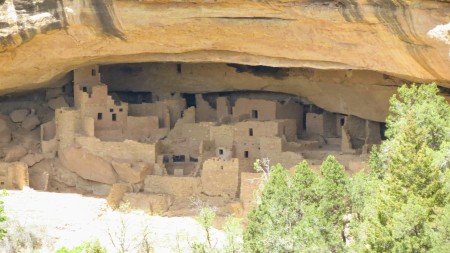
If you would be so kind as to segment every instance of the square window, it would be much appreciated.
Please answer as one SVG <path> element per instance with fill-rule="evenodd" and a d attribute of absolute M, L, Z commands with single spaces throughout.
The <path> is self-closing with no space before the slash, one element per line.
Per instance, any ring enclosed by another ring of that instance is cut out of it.
<path fill-rule="evenodd" d="M 85 92 L 87 92 L 87 87 L 85 85 L 83 88 L 82 86 L 82 91 Z"/>
<path fill-rule="evenodd" d="M 120 107 L 119 112 L 123 112 L 123 108 L 121 108 Z"/>
<path fill-rule="evenodd" d="M 224 153 L 223 149 L 219 149 L 219 154 L 221 155 L 225 154 Z"/>
<path fill-rule="evenodd" d="M 110 112 L 114 112 L 114 109 L 110 109 Z"/>

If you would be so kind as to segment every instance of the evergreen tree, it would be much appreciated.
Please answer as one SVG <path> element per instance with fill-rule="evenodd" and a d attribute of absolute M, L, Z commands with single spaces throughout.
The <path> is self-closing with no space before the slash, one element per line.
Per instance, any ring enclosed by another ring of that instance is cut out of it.
<path fill-rule="evenodd" d="M 343 167 L 334 157 L 330 156 L 321 166 L 321 177 L 309 168 L 306 160 L 296 167 L 295 175 L 291 179 L 285 169 L 279 165 L 271 169 L 269 179 L 262 192 L 260 204 L 252 210 L 248 217 L 250 221 L 244 235 L 245 247 L 250 252 L 340 252 L 344 245 L 342 236 L 343 226 L 343 216 L 348 210 L 348 195 L 347 186 L 348 180 Z"/>
<path fill-rule="evenodd" d="M 447 148 L 450 138 L 450 108 L 443 97 L 439 97 L 437 86 L 433 84 L 420 86 L 412 85 L 411 87 L 403 86 L 399 89 L 399 94 L 390 100 L 390 115 L 387 119 L 387 140 L 382 144 L 379 152 L 375 150 L 372 154 L 370 163 L 373 174 L 379 181 L 372 189 L 368 189 L 366 193 L 371 191 L 372 201 L 366 201 L 364 207 L 354 225 L 355 229 L 353 233 L 356 237 L 355 249 L 359 251 L 382 252 L 428 252 L 444 247 L 449 240 L 448 233 L 442 228 L 449 213 L 446 209 L 446 197 L 448 193 L 444 186 L 444 172 L 448 167 L 448 155 L 442 150 Z"/>
<path fill-rule="evenodd" d="M 251 211 L 248 217 L 250 221 L 244 234 L 245 248 L 251 252 L 293 252 L 293 243 L 290 237 L 291 233 L 291 227 L 287 224 L 291 224 L 297 219 L 292 216 L 291 210 L 293 207 L 293 200 L 291 192 L 290 181 L 287 172 L 279 163 L 276 167 L 272 167 L 268 181 L 264 186 L 261 196 L 261 203 Z"/>

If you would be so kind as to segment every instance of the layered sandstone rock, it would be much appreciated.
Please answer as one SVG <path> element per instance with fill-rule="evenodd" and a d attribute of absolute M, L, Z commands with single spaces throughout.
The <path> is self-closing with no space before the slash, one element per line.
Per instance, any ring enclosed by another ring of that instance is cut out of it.
<path fill-rule="evenodd" d="M 242 90 L 266 89 L 304 96 L 314 103 L 328 110 L 375 120 L 382 120 L 387 109 L 387 99 L 395 90 L 397 83 L 389 80 L 399 78 L 414 81 L 438 81 L 442 87 L 450 87 L 449 55 L 450 5 L 448 1 L 423 1 L 417 0 L 387 1 L 358 1 L 278 0 L 273 1 L 233 0 L 207 1 L 149 0 L 142 1 L 126 0 L 73 1 L 58 0 L 27 1 L 5 0 L 0 2 L 0 94 L 47 86 L 53 83 L 64 83 L 70 80 L 69 71 L 84 65 L 132 62 L 201 62 L 234 63 L 275 67 L 288 67 L 343 70 L 370 70 L 385 76 L 386 82 L 371 82 L 370 73 L 366 79 L 367 72 L 362 72 L 357 85 L 338 81 L 316 83 L 309 85 L 300 76 L 298 85 L 294 73 L 292 85 L 275 85 L 270 83 L 283 75 L 267 75 L 260 78 L 270 86 L 235 85 Z M 196 87 L 207 87 L 211 83 L 204 83 Z M 229 90 L 228 86 L 218 90 Z"/>
<path fill-rule="evenodd" d="M 149 174 L 149 168 L 148 164 L 144 163 L 134 163 L 123 161 L 116 161 L 112 160 L 112 165 L 114 169 L 118 175 L 120 179 L 128 183 L 136 183 L 141 182 L 144 180 L 146 175 Z"/>
<path fill-rule="evenodd" d="M 69 170 L 74 172 L 83 178 L 89 180 L 106 184 L 113 184 L 117 181 L 117 177 L 111 165 L 107 162 L 101 158 L 91 154 L 82 149 L 70 147 L 65 149 L 58 152 L 60 160 L 63 166 Z M 110 191 L 108 190 L 106 194 Z"/>

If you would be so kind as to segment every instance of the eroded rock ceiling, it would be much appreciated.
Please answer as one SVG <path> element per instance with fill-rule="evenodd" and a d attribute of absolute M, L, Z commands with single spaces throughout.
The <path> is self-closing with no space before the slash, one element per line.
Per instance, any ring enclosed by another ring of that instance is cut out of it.
<path fill-rule="evenodd" d="M 387 109 L 387 99 L 403 81 L 424 82 L 436 81 L 445 90 L 450 87 L 450 1 L 396 0 L 281 0 L 267 1 L 245 0 L 193 0 L 189 1 L 177 0 L 77 0 L 0 0 L 0 94 L 29 90 L 66 82 L 70 79 L 69 72 L 77 67 L 94 64 L 161 62 L 206 63 L 227 63 L 228 68 L 232 68 L 233 64 L 282 68 L 288 68 L 288 83 L 272 77 L 250 75 L 238 77 L 250 80 L 247 85 L 244 79 L 212 88 L 210 81 L 189 86 L 189 81 L 183 82 L 183 90 L 203 91 L 235 89 L 261 89 L 257 82 L 268 84 L 267 90 L 274 90 L 303 96 L 327 110 L 344 113 L 381 121 L 385 116 Z M 302 74 L 307 69 L 314 69 L 325 80 L 308 82 Z M 350 77 L 351 81 L 337 78 L 326 80 L 325 76 L 335 76 L 338 70 L 344 76 L 351 71 L 358 78 Z"/>

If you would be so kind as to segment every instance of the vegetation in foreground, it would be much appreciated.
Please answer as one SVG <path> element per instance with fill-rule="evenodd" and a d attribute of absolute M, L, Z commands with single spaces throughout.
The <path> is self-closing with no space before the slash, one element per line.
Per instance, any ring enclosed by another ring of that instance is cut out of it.
<path fill-rule="evenodd" d="M 249 215 L 249 224 L 245 231 L 244 237 L 245 249 L 250 252 L 450 252 L 450 107 L 443 97 L 438 95 L 438 87 L 434 84 L 417 86 L 402 86 L 390 101 L 390 114 L 387 120 L 387 139 L 379 149 L 374 148 L 370 157 L 370 172 L 361 172 L 351 178 L 347 177 L 342 166 L 331 156 L 322 164 L 319 175 L 312 171 L 305 162 L 298 165 L 294 176 L 290 177 L 280 165 L 273 167 L 260 195 L 260 203 Z"/>

